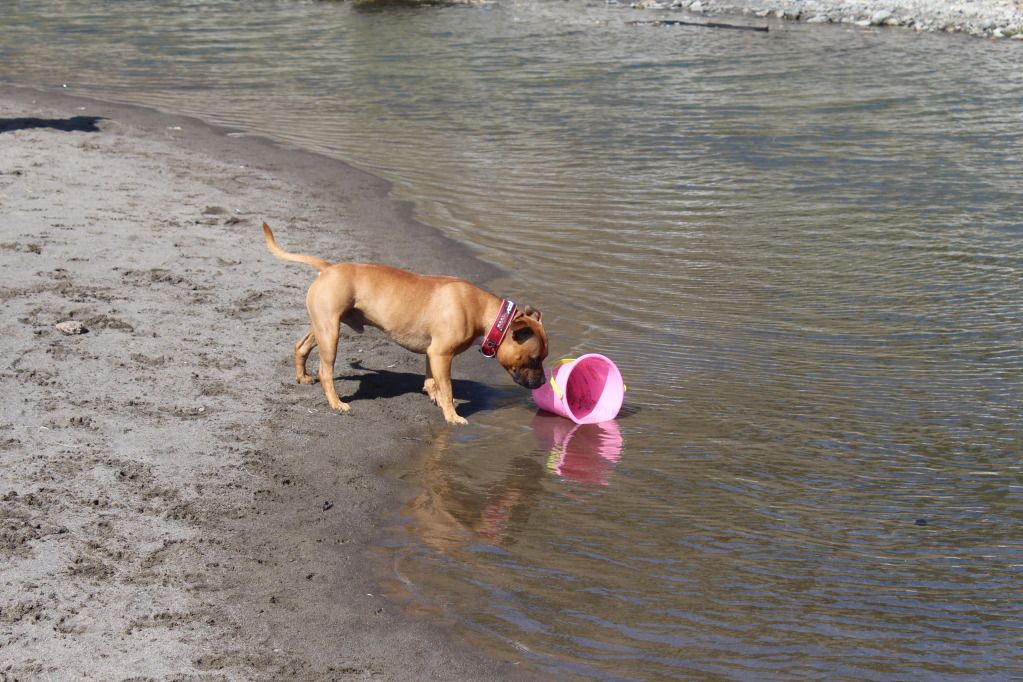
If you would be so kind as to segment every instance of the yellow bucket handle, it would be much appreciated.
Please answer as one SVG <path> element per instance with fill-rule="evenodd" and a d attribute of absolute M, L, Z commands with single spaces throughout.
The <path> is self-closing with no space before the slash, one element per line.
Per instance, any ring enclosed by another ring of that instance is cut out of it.
<path fill-rule="evenodd" d="M 575 361 L 575 358 L 564 358 L 552 364 L 549 380 L 553 391 L 559 400 L 564 400 L 564 395 L 563 391 L 558 385 L 555 380 L 555 369 L 560 366 Z"/>

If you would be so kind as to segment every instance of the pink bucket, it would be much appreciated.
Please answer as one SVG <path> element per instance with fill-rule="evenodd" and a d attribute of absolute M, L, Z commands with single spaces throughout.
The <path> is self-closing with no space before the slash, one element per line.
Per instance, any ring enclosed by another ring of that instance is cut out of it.
<path fill-rule="evenodd" d="M 600 354 L 587 354 L 573 360 L 563 360 L 546 373 L 548 381 L 541 387 L 532 391 L 533 399 L 539 408 L 567 418 L 578 424 L 597 423 L 615 419 L 623 403 L 625 388 L 620 372 L 611 360 Z"/>

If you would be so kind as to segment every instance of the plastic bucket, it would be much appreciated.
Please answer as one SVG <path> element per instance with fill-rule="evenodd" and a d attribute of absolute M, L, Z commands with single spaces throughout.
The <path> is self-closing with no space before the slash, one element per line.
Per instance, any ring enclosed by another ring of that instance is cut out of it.
<path fill-rule="evenodd" d="M 578 424 L 597 423 L 615 419 L 623 403 L 625 388 L 620 372 L 611 360 L 601 354 L 587 354 L 573 360 L 563 360 L 546 373 L 548 379 L 543 386 L 533 391 L 533 399 L 539 408 L 567 418 Z"/>

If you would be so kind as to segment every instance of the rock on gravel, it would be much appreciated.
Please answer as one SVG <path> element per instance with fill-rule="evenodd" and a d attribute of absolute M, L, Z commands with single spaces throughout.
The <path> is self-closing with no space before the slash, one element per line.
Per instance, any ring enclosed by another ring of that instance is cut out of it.
<path fill-rule="evenodd" d="M 82 322 L 74 320 L 67 320 L 56 324 L 57 330 L 66 335 L 79 335 L 84 333 L 87 331 Z"/>

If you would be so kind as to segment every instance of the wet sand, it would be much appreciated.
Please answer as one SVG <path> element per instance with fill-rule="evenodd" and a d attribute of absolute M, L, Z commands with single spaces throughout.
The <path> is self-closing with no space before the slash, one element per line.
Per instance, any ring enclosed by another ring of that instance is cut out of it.
<path fill-rule="evenodd" d="M 410 207 L 388 200 L 386 183 L 337 162 L 158 112 L 3 85 L 0 89 L 0 298 L 5 326 L 0 352 L 4 386 L 0 430 L 0 679 L 496 679 L 528 676 L 517 664 L 487 659 L 454 638 L 445 622 L 419 617 L 379 593 L 394 575 L 369 555 L 379 521 L 411 493 L 379 474 L 384 465 L 409 454 L 428 427 L 444 420 L 420 392 L 423 359 L 395 347 L 373 332 L 343 338 L 337 369 L 339 393 L 353 404 L 349 416 L 329 412 L 319 386 L 298 386 L 293 379 L 292 344 L 305 330 L 304 292 L 315 272 L 276 260 L 265 249 L 258 225 L 267 219 L 284 248 L 337 260 L 379 260 L 426 272 L 445 272 L 483 282 L 496 273 L 412 217 Z M 454 365 L 468 416 L 484 402 L 494 369 L 468 354 Z M 66 336 L 54 326 L 67 319 L 83 323 L 87 333 Z"/>

